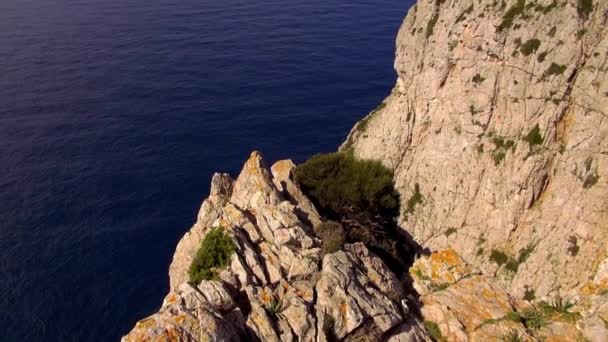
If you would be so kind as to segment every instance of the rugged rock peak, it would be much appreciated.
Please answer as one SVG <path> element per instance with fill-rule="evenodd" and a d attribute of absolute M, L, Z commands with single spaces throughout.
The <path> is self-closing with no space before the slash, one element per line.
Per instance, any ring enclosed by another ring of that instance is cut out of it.
<path fill-rule="evenodd" d="M 322 221 L 313 205 L 293 181 L 292 170 L 295 166 L 291 161 L 279 161 L 272 167 L 274 178 L 267 168 L 260 153 L 254 151 L 235 182 L 227 174 L 214 174 L 209 196 L 203 203 L 197 221 L 179 242 L 170 269 L 171 290 L 157 313 L 138 322 L 123 341 L 171 340 L 206 341 L 236 341 L 243 340 L 280 341 L 332 341 L 338 338 L 347 341 L 358 341 L 365 337 L 370 340 L 413 341 L 428 341 L 429 337 L 417 315 L 410 310 L 403 285 L 382 260 L 360 243 L 346 245 L 343 250 L 322 256 L 319 246 L 321 241 L 313 234 L 313 223 Z M 218 227 L 232 239 L 236 250 L 230 260 L 229 266 L 219 272 L 217 280 L 204 280 L 198 285 L 188 284 L 188 270 L 204 238 L 213 229 Z"/>
<path fill-rule="evenodd" d="M 235 182 L 231 200 L 235 205 L 244 210 L 248 210 L 276 204 L 280 203 L 280 197 L 278 192 L 272 181 L 270 174 L 260 153 L 254 150 L 246 162 L 242 171 Z"/>
<path fill-rule="evenodd" d="M 608 255 L 608 19 L 608 2 L 597 0 L 423 0 L 411 8 L 398 34 L 395 66 L 398 76 L 394 89 L 378 108 L 354 127 L 342 149 L 351 149 L 357 157 L 380 160 L 395 171 L 396 186 L 402 197 L 400 224 L 421 245 L 432 250 L 451 248 L 484 273 L 498 280 L 510 293 L 520 298 L 532 290 L 537 297 L 561 295 L 576 298 L 584 286 L 600 273 Z"/>

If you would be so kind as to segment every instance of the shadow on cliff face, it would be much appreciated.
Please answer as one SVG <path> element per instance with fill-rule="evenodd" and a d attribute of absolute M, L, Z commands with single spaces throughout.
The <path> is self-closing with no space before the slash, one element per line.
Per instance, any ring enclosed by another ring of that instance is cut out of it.
<path fill-rule="evenodd" d="M 416 255 L 423 252 L 422 247 L 415 242 L 411 235 L 397 225 L 400 203 L 399 195 L 394 188 L 393 173 L 378 161 L 358 160 L 351 153 L 339 152 L 327 154 L 318 154 L 296 167 L 294 174 L 296 181 L 304 193 L 310 198 L 325 220 L 331 220 L 340 224 L 324 225 L 322 238 L 325 244 L 332 242 L 332 247 L 324 246 L 330 252 L 341 248 L 341 243 L 361 242 L 383 259 L 388 266 L 398 275 L 405 276 Z"/>

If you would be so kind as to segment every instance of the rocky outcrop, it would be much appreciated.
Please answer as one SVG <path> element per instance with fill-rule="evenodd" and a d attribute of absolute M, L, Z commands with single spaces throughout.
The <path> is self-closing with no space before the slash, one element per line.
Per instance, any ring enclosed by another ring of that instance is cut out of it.
<path fill-rule="evenodd" d="M 606 341 L 606 300 L 598 293 L 605 293 L 606 279 L 590 284 L 585 293 L 574 300 L 559 298 L 532 303 L 533 299 L 521 300 L 511 295 L 491 277 L 486 276 L 465 261 L 452 249 L 447 249 L 419 258 L 410 269 L 415 288 L 420 295 L 421 314 L 426 324 L 435 327 L 435 338 L 450 341 L 511 341 L 510 337 L 518 336 L 520 341 Z"/>
<path fill-rule="evenodd" d="M 225 174 L 215 174 L 212 180 L 210 196 L 204 201 L 195 224 L 179 242 L 170 269 L 171 292 L 166 297 L 160 310 L 151 316 L 139 321 L 123 341 L 171 340 L 202 341 L 225 341 L 248 340 L 273 341 L 310 341 L 359 340 L 424 341 L 429 339 L 417 315 L 409 310 L 403 284 L 384 262 L 360 243 L 348 244 L 341 251 L 321 256 L 320 241 L 313 233 L 313 225 L 322 221 L 314 206 L 293 181 L 292 170 L 295 166 L 291 161 L 281 161 L 273 165 L 271 173 L 266 166 L 260 153 L 254 152 L 246 162 L 240 175 L 235 181 Z M 233 239 L 236 249 L 228 267 L 219 272 L 219 280 L 203 281 L 198 285 L 188 284 L 188 269 L 207 232 L 216 227 L 220 228 Z"/>
<path fill-rule="evenodd" d="M 354 127 L 341 149 L 352 150 L 357 157 L 380 160 L 395 172 L 396 186 L 402 197 L 400 224 L 421 245 L 432 250 L 451 248 L 519 299 L 532 290 L 537 297 L 560 295 L 575 298 L 582 295 L 582 288 L 600 273 L 608 255 L 608 13 L 608 2 L 595 0 L 481 0 L 423 0 L 411 8 L 398 34 L 395 66 L 398 76 L 394 89 L 378 108 Z"/>

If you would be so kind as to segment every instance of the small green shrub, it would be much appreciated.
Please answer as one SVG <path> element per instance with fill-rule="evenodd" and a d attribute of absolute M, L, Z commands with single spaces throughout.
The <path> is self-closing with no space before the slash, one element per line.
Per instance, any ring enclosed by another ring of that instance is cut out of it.
<path fill-rule="evenodd" d="M 322 255 L 329 254 L 341 250 L 345 242 L 345 232 L 341 224 L 337 222 L 333 221 L 326 221 L 319 224 L 315 229 L 317 235 L 322 241 L 321 251 Z"/>
<path fill-rule="evenodd" d="M 581 318 L 581 314 L 577 312 L 572 312 L 571 309 L 575 306 L 575 302 L 565 299 L 558 295 L 558 296 L 551 300 L 547 301 L 540 302 L 538 306 L 543 312 L 546 317 L 559 317 L 559 319 L 565 320 L 571 322 L 575 322 Z"/>
<path fill-rule="evenodd" d="M 567 66 L 554 63 L 552 63 L 547 70 L 543 73 L 543 78 L 547 78 L 545 77 L 550 76 L 560 75 L 564 73 L 564 72 L 567 68 Z"/>
<path fill-rule="evenodd" d="M 503 151 L 493 152 L 493 158 L 495 165 L 496 166 L 500 165 L 500 164 L 504 159 L 506 155 L 507 154 Z"/>
<path fill-rule="evenodd" d="M 541 328 L 547 324 L 546 319 L 543 313 L 534 307 L 530 307 L 521 312 L 521 316 L 524 324 L 528 329 L 533 330 L 537 330 Z"/>
<path fill-rule="evenodd" d="M 432 338 L 436 341 L 442 341 L 443 337 L 440 330 L 438 326 L 435 322 L 427 320 L 426 321 L 425 319 L 424 324 L 426 330 Z"/>
<path fill-rule="evenodd" d="M 556 26 L 554 26 L 549 30 L 548 35 L 548 36 L 552 38 L 553 37 L 555 36 L 557 30 Z"/>
<path fill-rule="evenodd" d="M 473 82 L 477 85 L 481 84 L 485 79 L 486 78 L 482 77 L 478 72 L 472 79 Z"/>
<path fill-rule="evenodd" d="M 456 228 L 450 227 L 452 228 L 447 229 L 445 233 L 445 236 L 448 237 L 453 234 L 457 232 Z"/>
<path fill-rule="evenodd" d="M 451 284 L 447 283 L 440 283 L 438 284 L 431 284 L 431 288 L 433 292 L 435 292 L 443 290 L 448 288 Z"/>
<path fill-rule="evenodd" d="M 575 303 L 567 299 L 565 299 L 558 295 L 558 296 L 548 302 L 541 302 L 541 307 L 545 310 L 549 312 L 565 313 L 569 313 L 570 309 L 574 307 Z"/>
<path fill-rule="evenodd" d="M 493 249 L 491 252 L 490 256 L 490 260 L 497 264 L 499 266 L 503 266 L 501 265 L 506 264 L 509 258 L 505 253 L 498 250 Z"/>
<path fill-rule="evenodd" d="M 580 248 L 578 245 L 578 240 L 576 236 L 572 235 L 571 235 L 568 240 L 569 244 L 570 244 L 567 250 L 570 256 L 576 256 L 578 253 L 580 249 Z"/>
<path fill-rule="evenodd" d="M 512 330 L 508 333 L 506 334 L 501 337 L 501 341 L 506 342 L 523 342 L 525 341 L 522 335 L 516 330 Z"/>
<path fill-rule="evenodd" d="M 583 28 L 583 29 L 578 30 L 576 34 L 577 38 L 581 38 L 587 33 L 587 29 Z"/>
<path fill-rule="evenodd" d="M 536 298 L 535 295 L 535 290 L 530 288 L 526 287 L 524 294 L 524 300 L 528 301 L 532 301 Z"/>
<path fill-rule="evenodd" d="M 536 124 L 528 133 L 524 138 L 523 140 L 527 142 L 528 142 L 531 151 L 534 147 L 534 146 L 542 144 L 544 140 L 543 136 L 540 133 L 540 128 L 538 124 Z"/>
<path fill-rule="evenodd" d="M 408 200 L 406 204 L 406 207 L 404 211 L 406 219 L 409 215 L 413 214 L 416 206 L 423 203 L 423 197 L 421 193 L 420 192 L 420 188 L 418 183 L 416 183 L 414 188 L 414 192 L 410 198 Z"/>
<path fill-rule="evenodd" d="M 321 214 L 330 219 L 340 222 L 344 230 L 344 242 L 361 242 L 378 254 L 395 270 L 402 268 L 407 261 L 405 251 L 407 244 L 399 235 L 395 221 L 399 211 L 399 196 L 393 186 L 393 173 L 377 161 L 356 159 L 352 153 L 341 153 L 319 154 L 314 156 L 307 161 L 297 166 L 294 173 L 296 180 L 305 194 L 311 199 Z M 338 237 L 333 236 L 326 247 L 327 251 L 331 251 L 339 247 L 341 242 Z"/>
<path fill-rule="evenodd" d="M 539 39 L 533 38 L 532 38 L 523 43 L 520 48 L 521 52 L 526 56 L 528 56 L 533 53 L 537 51 L 540 46 L 541 43 Z"/>
<path fill-rule="evenodd" d="M 351 214 L 352 210 L 361 211 L 373 217 L 378 214 L 391 219 L 398 214 L 399 206 L 399 197 L 393 186 L 393 173 L 385 167 L 379 161 L 363 160 L 358 160 L 350 153 L 330 153 L 328 154 L 318 154 L 296 167 L 295 172 L 295 178 L 305 193 L 323 210 L 334 216 L 342 217 Z"/>
<path fill-rule="evenodd" d="M 271 300 L 267 303 L 265 305 L 265 309 L 274 319 L 278 319 L 286 308 L 284 304 L 282 299 L 277 298 L 276 296 L 273 296 Z"/>
<path fill-rule="evenodd" d="M 503 16 L 502 22 L 498 27 L 498 31 L 500 32 L 511 27 L 513 23 L 516 18 L 524 13 L 525 9 L 526 0 L 518 0 L 516 4 L 511 7 Z"/>
<path fill-rule="evenodd" d="M 230 236 L 226 235 L 221 227 L 217 227 L 210 230 L 205 237 L 191 264 L 188 272 L 189 276 L 189 282 L 197 285 L 203 280 L 210 280 L 217 279 L 218 270 L 228 265 L 231 256 L 235 250 L 235 246 Z"/>
<path fill-rule="evenodd" d="M 547 51 L 545 51 L 538 54 L 537 59 L 539 63 L 541 63 L 545 61 L 547 55 Z"/>
<path fill-rule="evenodd" d="M 426 31 L 426 37 L 427 39 L 433 34 L 434 28 L 437 22 L 439 16 L 439 12 L 435 12 L 427 24 Z"/>
<path fill-rule="evenodd" d="M 411 269 L 410 267 L 410 272 L 412 273 L 418 278 L 422 280 L 430 280 L 430 278 L 423 273 L 420 269 L 412 267 Z"/>
<path fill-rule="evenodd" d="M 510 321 L 517 322 L 521 322 L 522 318 L 521 318 L 520 314 L 514 311 L 509 311 L 505 317 L 505 319 L 506 319 Z"/>
<path fill-rule="evenodd" d="M 586 21 L 593 10 L 593 0 L 577 0 L 577 12 L 580 18 Z"/>

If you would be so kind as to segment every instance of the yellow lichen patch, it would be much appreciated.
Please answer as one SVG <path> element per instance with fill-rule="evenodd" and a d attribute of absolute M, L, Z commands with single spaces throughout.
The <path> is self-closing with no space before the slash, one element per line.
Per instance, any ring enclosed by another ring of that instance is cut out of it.
<path fill-rule="evenodd" d="M 346 302 L 344 301 L 342 301 L 339 306 L 339 313 L 343 316 L 341 317 L 345 317 L 348 310 L 348 306 Z"/>
<path fill-rule="evenodd" d="M 139 329 L 146 329 L 150 328 L 156 324 L 156 321 L 151 317 L 138 321 L 136 324 L 136 328 Z"/>
<path fill-rule="evenodd" d="M 174 323 L 178 325 L 182 324 L 187 318 L 185 315 L 178 315 L 173 318 Z"/>
<path fill-rule="evenodd" d="M 175 293 L 170 293 L 166 298 L 165 300 L 166 304 L 172 304 L 176 302 L 179 298 Z"/>
<path fill-rule="evenodd" d="M 430 277 L 434 282 L 449 283 L 456 281 L 456 277 L 470 273 L 471 271 L 468 266 L 456 252 L 452 249 L 447 249 L 432 254 L 429 259 L 430 263 L 431 273 Z"/>
<path fill-rule="evenodd" d="M 265 288 L 262 291 L 261 298 L 260 296 L 260 301 L 265 304 L 269 303 L 272 301 L 273 297 L 272 293 L 270 293 L 270 291 Z"/>

